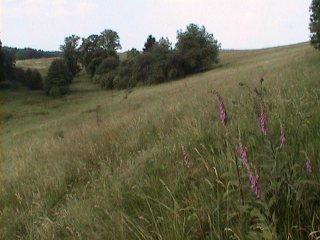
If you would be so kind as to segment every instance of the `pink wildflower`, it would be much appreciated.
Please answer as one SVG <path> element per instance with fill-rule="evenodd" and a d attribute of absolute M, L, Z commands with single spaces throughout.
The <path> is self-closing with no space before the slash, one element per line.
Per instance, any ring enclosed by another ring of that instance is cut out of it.
<path fill-rule="evenodd" d="M 245 163 L 249 162 L 248 161 L 248 152 L 247 147 L 246 147 L 242 145 L 244 144 L 240 143 L 239 154 L 240 159 Z"/>
<path fill-rule="evenodd" d="M 262 104 L 261 105 L 259 117 L 260 128 L 263 135 L 267 135 L 267 123 L 265 110 L 265 106 Z"/>
<path fill-rule="evenodd" d="M 281 149 L 284 148 L 285 144 L 286 146 L 286 135 L 282 125 L 280 127 L 281 131 L 280 129 L 280 144 L 279 148 Z"/>
<path fill-rule="evenodd" d="M 258 177 L 254 175 L 252 171 L 250 169 L 249 172 L 249 179 L 251 187 L 251 188 L 255 194 L 257 198 L 260 198 L 261 194 L 260 185 L 259 187 L 258 181 Z"/>
<path fill-rule="evenodd" d="M 221 122 L 225 127 L 227 123 L 227 115 L 225 107 L 221 97 L 219 95 L 218 98 L 218 103 L 219 113 Z"/>

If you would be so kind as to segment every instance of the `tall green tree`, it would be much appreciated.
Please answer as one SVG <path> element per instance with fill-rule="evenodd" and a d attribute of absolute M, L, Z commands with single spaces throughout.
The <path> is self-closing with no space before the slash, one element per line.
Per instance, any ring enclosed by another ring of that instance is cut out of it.
<path fill-rule="evenodd" d="M 105 29 L 107 30 L 102 31 L 99 37 L 98 44 L 99 48 L 105 50 L 109 52 L 113 52 L 113 53 L 122 48 L 120 42 L 120 38 L 117 32 L 114 31 L 109 29 Z"/>
<path fill-rule="evenodd" d="M 60 46 L 60 49 L 63 53 L 63 58 L 66 63 L 67 68 L 70 73 L 71 76 L 70 81 L 79 73 L 80 69 L 80 67 L 78 63 L 79 55 L 79 48 L 78 50 L 80 37 L 75 35 L 71 35 L 71 36 L 65 38 L 64 43 L 64 44 Z"/>
<path fill-rule="evenodd" d="M 115 64 L 118 60 L 117 50 L 121 49 L 120 39 L 118 33 L 110 29 L 106 29 L 99 34 L 101 35 L 91 35 L 87 38 L 82 38 L 82 43 L 80 47 L 80 58 L 83 65 L 85 66 L 86 70 L 92 78 L 97 72 L 98 67 L 100 73 L 107 71 L 107 69 L 114 65 L 116 66 L 119 64 Z M 99 67 L 102 63 L 103 66 Z M 105 62 L 104 60 L 108 58 Z"/>
<path fill-rule="evenodd" d="M 313 0 L 310 7 L 310 11 L 312 12 L 310 18 L 310 22 L 309 27 L 311 34 L 311 43 L 316 49 L 320 50 L 320 0 Z"/>
<path fill-rule="evenodd" d="M 92 35 L 91 35 L 87 38 L 82 38 L 82 43 L 79 50 L 80 52 L 80 62 L 87 68 L 91 61 L 95 56 L 98 45 L 99 35 L 94 34 Z"/>
<path fill-rule="evenodd" d="M 200 27 L 195 24 L 190 24 L 186 27 L 186 31 L 181 30 L 177 32 L 177 37 L 176 50 L 181 57 L 182 55 L 182 64 L 186 74 L 197 72 L 209 69 L 211 65 L 218 62 L 218 56 L 220 45 L 216 39 L 214 39 L 213 34 L 207 32 L 204 26 Z"/>
<path fill-rule="evenodd" d="M 44 89 L 46 94 L 50 96 L 55 97 L 60 96 L 67 93 L 68 91 L 68 83 L 70 83 L 70 77 L 71 79 L 70 73 L 64 60 L 60 59 L 55 59 L 51 64 L 48 70 L 47 76 L 45 80 L 45 84 Z"/>

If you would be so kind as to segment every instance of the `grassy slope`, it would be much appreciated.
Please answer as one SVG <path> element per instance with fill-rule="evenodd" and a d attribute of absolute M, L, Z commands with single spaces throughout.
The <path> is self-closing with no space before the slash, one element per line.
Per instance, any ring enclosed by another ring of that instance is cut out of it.
<path fill-rule="evenodd" d="M 43 77 L 45 76 L 48 69 L 51 63 L 55 58 L 42 58 L 40 59 L 33 59 L 23 60 L 19 60 L 16 62 L 16 66 L 21 68 L 26 69 L 30 68 L 32 69 L 36 69 L 40 72 Z"/>
<path fill-rule="evenodd" d="M 314 163 L 314 168 L 319 169 L 319 154 L 318 147 L 320 142 L 319 123 L 319 83 L 320 55 L 307 44 L 299 45 L 252 51 L 228 51 L 221 54 L 221 65 L 214 70 L 192 76 L 182 80 L 155 86 L 138 88 L 131 91 L 102 91 L 88 83 L 84 75 L 72 85 L 73 93 L 61 99 L 49 99 L 40 92 L 1 92 L 1 159 L 0 238 L 19 236 L 28 239 L 60 238 L 119 239 L 137 238 L 146 239 L 181 239 L 196 238 L 225 239 L 233 235 L 243 239 L 262 238 L 262 233 L 253 229 L 260 227 L 266 229 L 263 234 L 270 232 L 284 232 L 280 237 L 301 236 L 293 227 L 296 223 L 294 217 L 288 216 L 277 220 L 289 222 L 285 227 L 280 227 L 265 214 L 258 213 L 259 207 L 246 181 L 245 172 L 242 176 L 247 207 L 241 207 L 234 170 L 231 141 L 225 140 L 225 133 L 218 120 L 214 97 L 206 92 L 217 89 L 224 99 L 230 118 L 230 135 L 237 139 L 239 128 L 247 142 L 252 162 L 257 165 L 263 187 L 268 185 L 266 171 L 258 163 L 271 161 L 267 150 L 257 148 L 262 140 L 250 137 L 249 131 L 259 131 L 254 117 L 230 102 L 240 99 L 244 104 L 250 102 L 247 92 L 238 86 L 238 82 L 243 82 L 250 86 L 258 86 L 259 79 L 263 76 L 268 90 L 266 101 L 270 109 L 270 119 L 275 119 L 270 125 L 271 139 L 277 142 L 279 117 L 288 131 L 289 148 L 278 157 L 301 164 L 304 157 L 299 151 L 293 154 L 295 148 L 306 151 Z M 194 166 L 189 171 L 181 166 L 181 146 L 185 146 Z M 304 116 L 313 115 L 302 125 L 299 116 Z M 320 229 L 318 225 L 310 226 L 307 233 Z M 319 184 L 319 174 L 308 177 Z M 298 137 L 290 138 L 298 127 L 300 131 Z M 279 208 L 288 209 L 288 202 L 284 202 Z M 268 204 L 265 196 L 261 204 Z M 319 196 L 319 191 L 315 191 L 315 197 Z"/>

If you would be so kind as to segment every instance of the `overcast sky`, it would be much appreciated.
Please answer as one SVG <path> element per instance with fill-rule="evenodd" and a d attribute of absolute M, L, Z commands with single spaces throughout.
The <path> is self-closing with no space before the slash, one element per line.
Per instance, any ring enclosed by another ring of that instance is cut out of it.
<path fill-rule="evenodd" d="M 310 14 L 309 9 L 312 0 L 0 0 L 0 38 L 5 46 L 28 47 L 47 50 L 58 50 L 65 37 L 74 34 L 84 37 L 94 34 L 98 34 L 105 29 L 111 29 L 117 31 L 124 51 L 133 48 L 142 49 L 148 35 L 152 34 L 158 39 L 162 36 L 169 38 L 171 42 L 175 43 L 177 29 L 184 29 L 190 22 L 205 26 L 208 32 L 213 33 L 215 38 L 221 43 L 223 49 L 246 49 L 270 47 L 308 41 L 309 37 L 309 31 L 308 27 Z"/>

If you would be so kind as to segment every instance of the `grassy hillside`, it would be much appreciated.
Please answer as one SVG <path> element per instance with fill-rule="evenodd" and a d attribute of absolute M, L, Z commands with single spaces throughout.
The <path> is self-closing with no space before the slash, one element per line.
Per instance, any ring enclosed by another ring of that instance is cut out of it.
<path fill-rule="evenodd" d="M 320 54 L 307 44 L 252 51 L 225 51 L 220 56 L 221 63 L 216 69 L 177 81 L 155 86 L 137 88 L 129 91 L 103 91 L 88 81 L 84 74 L 72 85 L 72 94 L 60 99 L 51 99 L 36 91 L 1 92 L 1 118 L 0 239 L 230 239 L 277 239 L 317 239 L 320 235 L 320 155 L 319 151 L 320 141 Z M 246 165 L 237 157 L 240 142 L 247 147 L 251 171 L 259 176 L 258 182 L 261 192 L 260 199 L 255 196 L 248 181 Z M 228 114 L 228 120 L 226 128 L 220 122 L 216 98 L 209 90 L 219 91 Z M 260 133 L 258 115 L 262 98 L 266 108 L 268 132 L 266 137 Z M 286 133 L 287 142 L 283 149 L 279 149 L 280 124 Z M 261 76 L 263 79 L 263 97 L 253 94 L 255 86 L 259 92 Z M 312 173 L 305 171 L 305 162 L 309 159 L 312 165 Z M 191 166 L 182 163 L 187 160 Z"/>
<path fill-rule="evenodd" d="M 41 58 L 39 59 L 35 59 L 19 60 L 16 62 L 16 66 L 25 69 L 31 68 L 32 69 L 37 69 L 41 74 L 43 78 L 47 73 L 47 71 L 51 63 L 55 58 Z"/>

